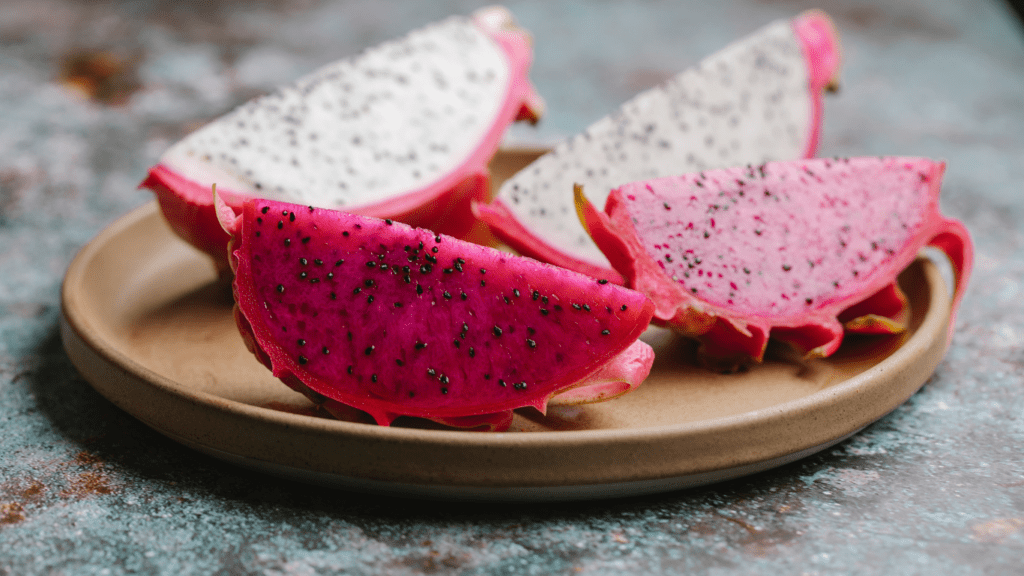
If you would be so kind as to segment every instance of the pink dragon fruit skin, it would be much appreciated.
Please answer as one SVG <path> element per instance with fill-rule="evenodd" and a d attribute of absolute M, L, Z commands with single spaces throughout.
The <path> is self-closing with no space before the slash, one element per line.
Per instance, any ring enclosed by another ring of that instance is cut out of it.
<path fill-rule="evenodd" d="M 576 220 L 572 202 L 572 185 L 582 184 L 593 201 L 601 204 L 611 189 L 624 183 L 727 166 L 811 157 L 817 150 L 822 116 L 822 92 L 836 84 L 841 59 L 839 38 L 827 14 L 813 9 L 789 21 L 777 21 L 719 51 L 661 85 L 636 96 L 615 113 L 596 122 L 584 132 L 564 142 L 504 183 L 492 203 L 473 205 L 479 217 L 490 226 L 496 236 L 522 254 L 597 277 L 622 281 Z"/>
<path fill-rule="evenodd" d="M 352 59 L 335 62 L 270 95 L 254 100 L 195 132 L 168 150 L 140 186 L 154 191 L 165 216 L 177 234 L 212 257 L 222 272 L 227 266 L 225 247 L 228 239 L 218 223 L 209 193 L 214 183 L 227 203 L 238 208 L 246 197 L 264 197 L 338 209 L 432 227 L 458 236 L 468 233 L 475 222 L 468 202 L 487 197 L 489 185 L 488 165 L 508 124 L 516 120 L 536 121 L 544 108 L 527 75 L 532 59 L 531 39 L 502 7 L 479 10 L 472 18 L 454 17 L 413 32 L 406 37 L 377 46 Z"/>
<path fill-rule="evenodd" d="M 907 302 L 894 281 L 925 245 L 939 247 L 950 259 L 955 275 L 953 314 L 961 301 L 972 268 L 973 248 L 967 229 L 959 222 L 940 215 L 938 198 L 945 164 L 923 158 L 867 157 L 847 159 L 814 159 L 717 170 L 627 184 L 611 192 L 602 214 L 576 190 L 579 214 L 593 238 L 626 279 L 626 285 L 645 293 L 656 303 L 655 321 L 701 341 L 705 357 L 713 364 L 726 365 L 740 359 L 762 360 L 769 336 L 789 343 L 809 357 L 826 357 L 838 350 L 845 331 L 889 334 L 903 329 Z"/>
<path fill-rule="evenodd" d="M 229 232 L 236 321 L 249 348 L 279 379 L 337 415 L 352 407 L 370 414 L 377 423 L 388 426 L 397 416 L 415 416 L 458 427 L 506 429 L 515 408 L 531 406 L 543 412 L 549 403 L 572 404 L 612 399 L 637 387 L 652 369 L 653 349 L 637 339 L 650 323 L 654 305 L 639 292 L 538 262 L 396 222 L 260 199 L 246 200 L 239 215 L 218 198 L 218 216 Z"/>

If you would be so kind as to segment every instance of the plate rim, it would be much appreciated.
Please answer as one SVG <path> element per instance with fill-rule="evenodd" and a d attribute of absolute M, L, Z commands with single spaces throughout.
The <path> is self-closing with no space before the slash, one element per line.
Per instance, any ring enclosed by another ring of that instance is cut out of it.
<path fill-rule="evenodd" d="M 867 371 L 797 399 L 742 413 L 698 421 L 634 429 L 588 430 L 485 434 L 477 432 L 382 427 L 304 416 L 246 404 L 201 391 L 184 388 L 168 377 L 146 368 L 102 338 L 83 316 L 75 289 L 79 286 L 90 261 L 121 234 L 150 218 L 160 218 L 156 201 L 151 201 L 118 218 L 82 247 L 69 266 L 61 290 L 62 339 L 73 362 L 82 373 L 83 350 L 74 340 L 117 370 L 143 384 L 155 387 L 162 393 L 238 418 L 250 418 L 282 428 L 302 428 L 317 434 L 340 435 L 363 441 L 398 444 L 414 443 L 437 448 L 459 445 L 480 449 L 534 451 L 543 446 L 587 448 L 635 445 L 662 445 L 670 441 L 681 441 L 695 435 L 736 434 L 743 430 L 836 404 L 860 395 L 878 374 L 896 369 L 907 371 L 907 365 L 924 365 L 913 382 L 904 385 L 898 401 L 889 401 L 868 420 L 839 437 L 846 437 L 883 416 L 904 402 L 926 382 L 945 353 L 949 308 L 948 290 L 935 265 L 923 263 L 923 273 L 930 291 L 928 308 L 918 329 L 891 354 Z M 143 418 L 127 407 L 103 385 L 86 376 L 90 385 L 117 405 L 164 435 L 177 432 Z M 526 486 L 554 486 L 542 479 L 520 480 L 485 480 L 485 486 L 509 489 Z M 732 463 L 737 466 L 783 457 L 795 450 L 785 450 L 767 457 L 736 457 Z M 567 482 L 579 486 L 609 484 L 597 475 L 587 481 Z M 444 486 L 480 486 L 480 479 L 463 483 L 447 479 Z M 804 450 L 824 443 L 808 438 L 808 445 L 795 451 Z M 423 479 L 413 484 L 438 485 L 436 481 Z M 660 473 L 661 478 L 682 477 L 669 473 Z M 213 449 L 219 449 L 207 442 L 199 442 Z M 725 468 L 712 466 L 703 472 Z"/>

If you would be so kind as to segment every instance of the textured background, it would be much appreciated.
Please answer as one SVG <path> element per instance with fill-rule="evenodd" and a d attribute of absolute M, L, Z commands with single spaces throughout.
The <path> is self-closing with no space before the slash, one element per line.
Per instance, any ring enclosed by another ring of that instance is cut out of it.
<path fill-rule="evenodd" d="M 116 217 L 151 198 L 134 187 L 165 146 L 199 124 L 279 82 L 450 13 L 468 13 L 480 2 L 138 1 L 2 0 L 0 15 L 0 574 L 545 574 L 549 573 L 620 574 L 630 567 L 646 573 L 885 574 L 1020 574 L 1024 551 L 1024 193 L 1024 32 L 1009 5 L 993 0 L 821 1 L 842 32 L 846 56 L 841 93 L 827 102 L 822 155 L 919 154 L 949 161 L 942 208 L 969 226 L 977 247 L 976 269 L 949 355 L 920 393 L 890 415 L 831 451 L 770 472 L 711 487 L 649 497 L 575 504 L 464 507 L 371 497 L 298 485 L 252 474 L 198 455 L 159 436 L 104 400 L 79 377 L 61 348 L 58 330 L 60 280 L 75 251 Z M 796 1 L 559 2 L 535 0 L 507 4 L 535 39 L 534 80 L 550 107 L 540 127 L 513 129 L 511 143 L 547 144 L 576 132 L 630 96 L 774 18 L 791 16 L 812 4 Z"/>

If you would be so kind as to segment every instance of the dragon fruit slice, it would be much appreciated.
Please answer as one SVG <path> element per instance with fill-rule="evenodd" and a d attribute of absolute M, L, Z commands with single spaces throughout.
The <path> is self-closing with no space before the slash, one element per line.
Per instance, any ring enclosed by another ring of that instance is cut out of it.
<path fill-rule="evenodd" d="M 637 339 L 651 321 L 654 305 L 638 292 L 563 269 L 396 222 L 260 199 L 246 200 L 239 215 L 218 198 L 218 215 L 231 235 L 236 320 L 248 346 L 279 378 L 337 415 L 353 408 L 369 413 L 378 424 L 387 425 L 400 415 L 421 417 L 456 427 L 506 429 L 516 407 L 532 406 L 544 413 L 549 402 L 571 404 L 611 399 L 638 386 L 652 369 L 653 349 Z"/>
<path fill-rule="evenodd" d="M 187 241 L 212 256 L 222 270 L 226 267 L 227 236 L 217 222 L 209 190 L 214 183 L 228 204 L 238 208 L 246 197 L 262 197 L 320 206 L 426 225 L 458 235 L 467 232 L 474 220 L 468 201 L 488 195 L 488 165 L 508 124 L 517 119 L 536 121 L 544 106 L 526 75 L 533 56 L 529 34 L 515 26 L 510 13 L 502 7 L 479 10 L 472 18 L 452 17 L 375 47 L 351 59 L 335 62 L 269 95 L 251 101 L 184 138 L 166 152 L 141 185 L 154 191 L 172 228 Z"/>
<path fill-rule="evenodd" d="M 816 151 L 822 113 L 821 92 L 836 82 L 840 60 L 839 41 L 829 17 L 821 11 L 808 11 L 791 21 L 778 21 L 729 46 L 659 86 L 638 95 L 615 112 L 547 153 L 504 183 L 492 204 L 475 206 L 478 215 L 501 240 L 525 255 L 595 276 L 621 281 L 576 219 L 571 193 L 573 184 L 581 183 L 594 202 L 603 202 L 611 188 L 629 182 L 713 168 L 813 156 Z"/>
<path fill-rule="evenodd" d="M 938 199 L 945 163 L 920 158 L 872 157 L 845 159 L 814 159 L 709 171 L 627 184 L 611 192 L 603 214 L 586 201 L 578 187 L 576 195 L 580 216 L 592 236 L 630 286 L 647 294 L 656 304 L 654 321 L 700 340 L 707 359 L 715 365 L 733 365 L 743 358 L 761 361 L 769 336 L 789 343 L 809 357 L 832 355 L 841 343 L 845 331 L 891 333 L 903 328 L 907 302 L 894 280 L 926 244 L 940 248 L 950 259 L 955 277 L 953 314 L 962 298 L 971 271 L 973 250 L 968 231 L 960 222 L 941 216 Z"/>

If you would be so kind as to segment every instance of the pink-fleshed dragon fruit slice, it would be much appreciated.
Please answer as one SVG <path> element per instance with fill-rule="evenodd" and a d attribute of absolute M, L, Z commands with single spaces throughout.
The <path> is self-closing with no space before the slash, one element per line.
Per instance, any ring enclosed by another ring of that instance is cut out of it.
<path fill-rule="evenodd" d="M 653 362 L 653 349 L 637 339 L 652 319 L 653 304 L 638 292 L 563 269 L 396 222 L 260 199 L 246 200 L 239 215 L 218 198 L 218 215 L 230 233 L 236 320 L 249 349 L 283 381 L 338 416 L 353 407 L 370 414 L 380 425 L 389 425 L 397 416 L 415 416 L 460 428 L 507 429 L 515 408 L 530 406 L 544 412 L 549 403 L 574 404 L 612 399 L 633 389 L 646 378 Z"/>
<path fill-rule="evenodd" d="M 655 88 L 639 94 L 614 113 L 556 147 L 504 183 L 492 204 L 475 206 L 478 215 L 502 241 L 527 256 L 592 275 L 621 281 L 576 219 L 572 196 L 573 184 L 582 184 L 593 201 L 602 203 L 612 188 L 629 182 L 701 170 L 775 160 L 788 160 L 814 156 L 818 143 L 822 113 L 821 91 L 837 82 L 840 59 L 839 39 L 828 16 L 820 11 L 808 11 L 790 21 L 778 21 L 729 46 Z"/>
<path fill-rule="evenodd" d="M 503 7 L 478 10 L 472 18 L 452 17 L 320 69 L 271 94 L 253 100 L 200 129 L 169 148 L 141 185 L 154 191 L 170 225 L 185 240 L 212 256 L 222 271 L 226 268 L 227 236 L 217 222 L 209 189 L 215 183 L 227 204 L 238 208 L 246 197 L 262 197 L 391 218 L 460 235 L 468 232 L 474 220 L 468 202 L 488 196 L 488 165 L 508 124 L 517 119 L 536 121 L 544 106 L 526 75 L 532 60 L 531 40 Z"/>
<path fill-rule="evenodd" d="M 627 280 L 626 285 L 644 292 L 656 303 L 654 321 L 699 340 L 710 364 L 727 365 L 762 359 L 769 336 L 789 343 L 808 357 L 827 357 L 837 350 L 846 332 L 890 333 L 902 330 L 907 301 L 894 281 L 924 246 L 935 246 L 949 256 L 955 276 L 953 315 L 962 298 L 972 268 L 973 248 L 967 229 L 958 221 L 941 216 L 938 199 L 945 163 L 920 158 L 896 157 L 846 159 L 814 159 L 709 171 L 627 184 L 610 193 L 603 214 L 586 201 L 580 188 L 575 191 L 580 217 L 598 245 Z"/>

